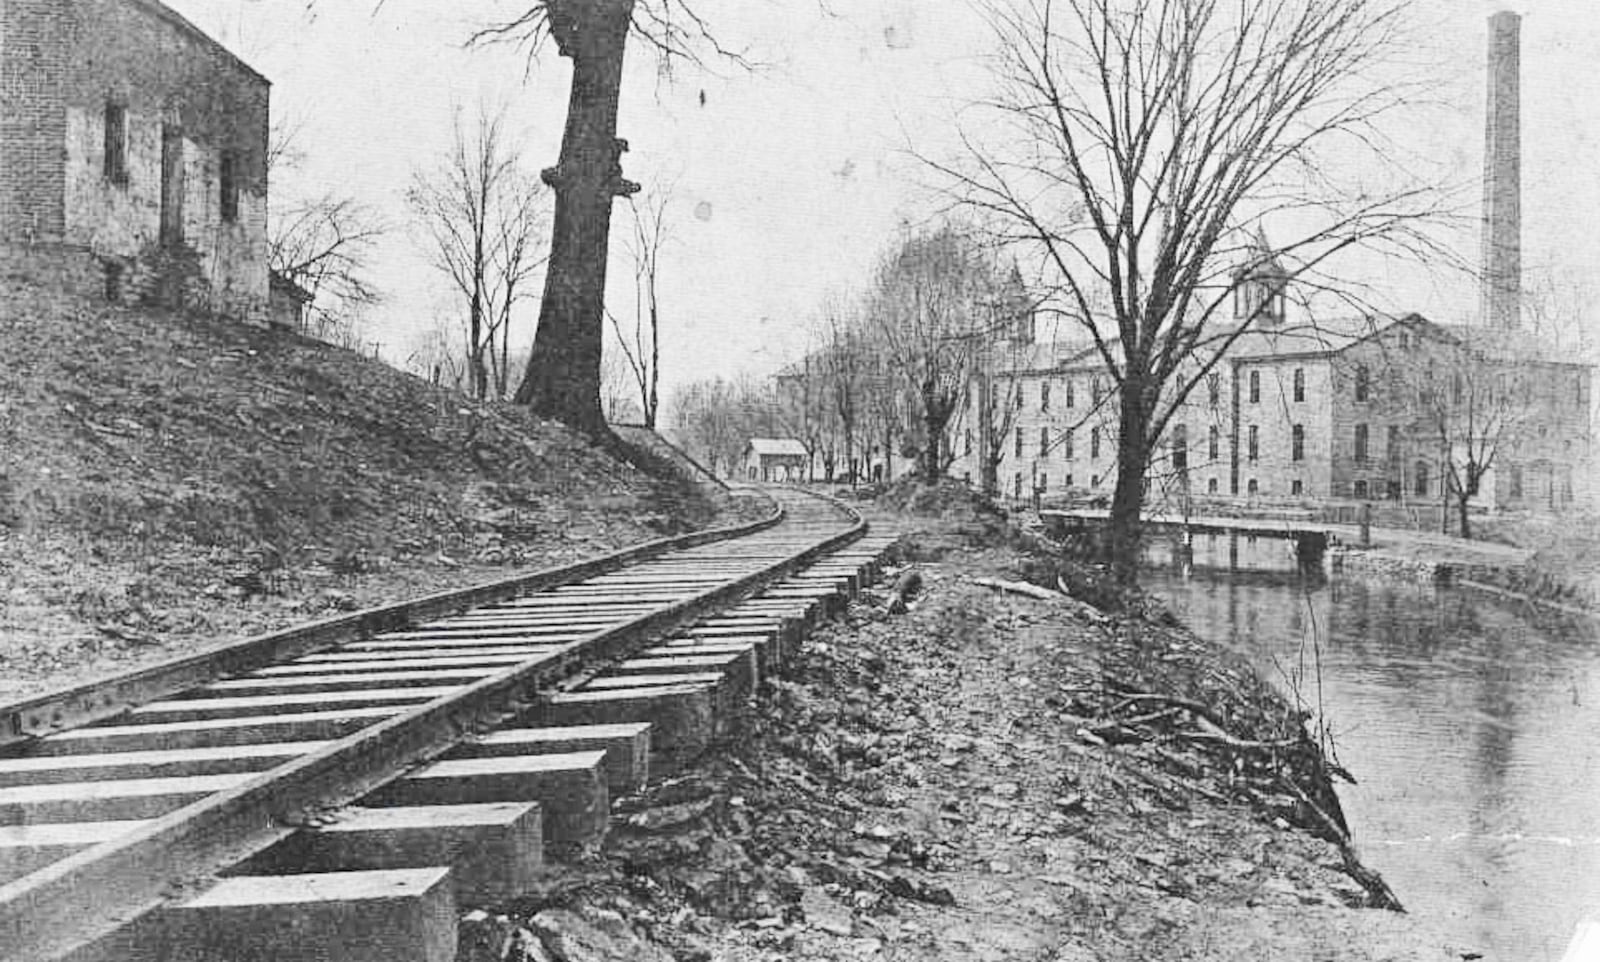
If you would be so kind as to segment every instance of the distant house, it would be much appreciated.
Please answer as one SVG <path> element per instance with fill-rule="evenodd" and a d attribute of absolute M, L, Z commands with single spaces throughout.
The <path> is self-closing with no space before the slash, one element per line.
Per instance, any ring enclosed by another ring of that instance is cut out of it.
<path fill-rule="evenodd" d="M 0 0 L 0 268 L 118 301 L 153 300 L 188 303 L 236 316 L 262 319 L 268 310 L 267 211 L 268 80 L 159 0 Z"/>
<path fill-rule="evenodd" d="M 298 332 L 305 332 L 307 325 L 306 313 L 309 305 L 314 299 L 314 295 L 278 271 L 270 271 L 269 276 L 269 298 L 268 319 L 274 325 Z"/>
<path fill-rule="evenodd" d="M 747 444 L 744 454 L 747 478 L 752 481 L 800 481 L 806 478 L 809 456 L 803 444 L 796 439 L 751 438 Z"/>

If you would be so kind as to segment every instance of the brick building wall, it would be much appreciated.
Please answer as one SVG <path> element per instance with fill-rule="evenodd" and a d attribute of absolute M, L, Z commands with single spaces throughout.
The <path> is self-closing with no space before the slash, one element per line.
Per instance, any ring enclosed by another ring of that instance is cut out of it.
<path fill-rule="evenodd" d="M 61 155 L 65 141 L 64 97 L 72 18 L 62 15 L 60 0 L 0 0 L 0 243 L 52 243 L 61 241 L 64 229 L 64 172 Z"/>
<path fill-rule="evenodd" d="M 269 83 L 157 0 L 0 0 L 7 29 L 0 36 L 0 81 L 13 91 L 5 106 L 37 120 L 14 145 L 11 135 L 23 125 L 0 121 L 1 151 L 16 152 L 28 172 L 6 192 L 6 203 L 49 228 L 29 234 L 13 227 L 2 238 L 10 244 L 59 243 L 65 259 L 86 254 L 119 274 L 123 297 L 149 294 L 163 275 L 190 273 L 184 297 L 228 314 L 263 318 L 268 300 L 266 210 Z M 20 86 L 9 82 L 13 63 L 33 54 L 13 25 L 24 27 L 53 71 L 46 80 Z M 108 163 L 108 147 L 121 140 L 120 163 Z M 107 137 L 108 125 L 124 134 Z"/>

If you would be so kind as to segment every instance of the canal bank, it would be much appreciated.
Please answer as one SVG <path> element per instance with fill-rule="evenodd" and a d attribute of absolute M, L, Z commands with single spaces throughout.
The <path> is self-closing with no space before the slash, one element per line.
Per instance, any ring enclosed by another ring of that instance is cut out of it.
<path fill-rule="evenodd" d="M 1381 872 L 1413 915 L 1438 926 L 1487 959 L 1552 962 L 1562 959 L 1576 929 L 1600 908 L 1600 757 L 1592 733 L 1600 729 L 1600 625 L 1592 618 L 1458 587 L 1386 578 L 1306 578 L 1287 573 L 1228 571 L 1198 566 L 1152 574 L 1147 583 L 1197 634 L 1217 639 L 1243 655 L 1283 691 L 1300 691 L 1332 738 L 1336 759 L 1357 781 L 1339 789 L 1344 809 L 1367 862 Z"/>

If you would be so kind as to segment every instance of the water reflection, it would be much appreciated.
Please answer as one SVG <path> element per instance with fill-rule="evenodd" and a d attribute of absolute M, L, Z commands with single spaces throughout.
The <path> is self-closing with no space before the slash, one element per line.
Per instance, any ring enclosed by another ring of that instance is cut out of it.
<path fill-rule="evenodd" d="M 1258 570 L 1230 573 L 1197 545 L 1191 574 L 1155 573 L 1149 581 L 1199 633 L 1230 640 L 1282 688 L 1323 718 L 1335 736 L 1339 758 L 1361 782 L 1340 791 L 1354 834 L 1368 861 L 1381 870 L 1411 911 L 1443 919 L 1462 942 L 1496 960 L 1558 960 L 1578 920 L 1600 911 L 1600 649 L 1597 623 L 1451 590 L 1340 579 L 1324 583 L 1266 569 L 1265 547 Z"/>

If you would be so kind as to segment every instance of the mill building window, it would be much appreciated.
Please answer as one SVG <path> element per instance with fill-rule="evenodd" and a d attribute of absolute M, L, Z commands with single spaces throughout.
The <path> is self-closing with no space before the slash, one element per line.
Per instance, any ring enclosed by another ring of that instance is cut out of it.
<path fill-rule="evenodd" d="M 1427 463 L 1419 460 L 1414 467 L 1414 495 L 1425 496 L 1429 494 L 1429 468 Z"/>
<path fill-rule="evenodd" d="M 1260 399 L 1260 373 L 1257 369 L 1249 372 L 1249 399 L 1250 403 L 1259 403 Z"/>
<path fill-rule="evenodd" d="M 1214 425 L 1209 428 L 1208 437 L 1208 459 L 1214 461 L 1219 458 L 1220 438 L 1220 431 L 1218 427 Z"/>
<path fill-rule="evenodd" d="M 1014 444 L 1014 455 L 1019 458 L 1023 455 L 1024 437 L 1024 433 L 1022 428 L 1019 427 L 1015 429 Z"/>
<path fill-rule="evenodd" d="M 1064 445 L 1064 459 L 1071 461 L 1074 457 L 1074 429 L 1068 428 L 1065 434 L 1063 445 Z"/>
<path fill-rule="evenodd" d="M 1291 443 L 1291 460 L 1298 462 L 1304 460 L 1304 426 L 1296 423 L 1292 426 Z"/>
<path fill-rule="evenodd" d="M 1303 368 L 1296 368 L 1293 373 L 1293 402 L 1304 402 L 1305 398 L 1305 374 Z"/>
<path fill-rule="evenodd" d="M 1048 412 L 1050 408 L 1051 386 L 1050 381 L 1045 381 L 1041 384 L 1040 395 L 1040 407 L 1041 411 Z"/>
<path fill-rule="evenodd" d="M 1248 429 L 1247 456 L 1250 461 L 1258 460 L 1259 454 L 1259 427 L 1256 425 L 1250 425 Z"/>
<path fill-rule="evenodd" d="M 1364 424 L 1357 424 L 1354 429 L 1354 460 L 1359 463 L 1365 463 L 1368 459 L 1368 426 Z"/>
<path fill-rule="evenodd" d="M 1043 458 L 1048 455 L 1049 447 L 1049 427 L 1041 427 L 1039 433 L 1039 457 Z"/>
<path fill-rule="evenodd" d="M 1097 460 L 1100 456 L 1100 429 L 1097 427 L 1091 430 L 1090 440 L 1091 442 L 1091 450 L 1090 454 L 1091 460 Z"/>
<path fill-rule="evenodd" d="M 1357 364 L 1354 371 L 1354 393 L 1356 402 L 1364 402 L 1368 400 L 1369 394 L 1369 374 L 1365 365 Z"/>

